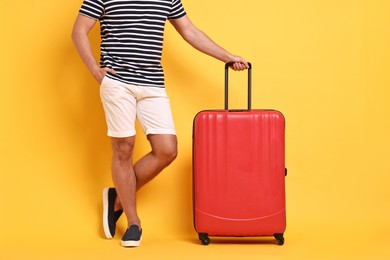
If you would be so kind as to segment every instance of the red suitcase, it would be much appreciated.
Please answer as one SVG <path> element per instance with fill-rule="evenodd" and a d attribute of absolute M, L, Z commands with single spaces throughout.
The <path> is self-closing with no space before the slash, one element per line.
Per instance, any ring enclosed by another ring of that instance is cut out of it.
<path fill-rule="evenodd" d="M 227 236 L 231 237 L 252 236 L 274 236 L 280 246 L 284 244 L 284 233 L 286 226 L 285 197 L 285 176 L 288 172 L 285 168 L 285 118 L 280 112 L 273 110 L 259 110 L 251 109 L 251 77 L 252 65 L 248 70 L 248 110 L 228 110 L 228 70 L 232 63 L 226 63 L 225 68 L 225 110 L 211 110 L 199 112 L 194 119 L 193 128 L 193 185 L 194 223 L 195 229 L 203 245 L 208 245 L 210 241 L 209 236 Z"/>

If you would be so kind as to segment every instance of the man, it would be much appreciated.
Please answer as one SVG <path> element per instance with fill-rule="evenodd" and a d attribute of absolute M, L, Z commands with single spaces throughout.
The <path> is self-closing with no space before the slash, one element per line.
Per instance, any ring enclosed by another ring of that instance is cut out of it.
<path fill-rule="evenodd" d="M 111 138 L 113 154 L 112 165 L 112 177 L 115 188 L 104 188 L 103 193 L 103 225 L 106 237 L 111 239 L 115 234 L 116 222 L 124 210 L 127 220 L 128 228 L 121 240 L 121 245 L 127 247 L 139 246 L 142 235 L 141 222 L 136 211 L 136 191 L 150 181 L 176 158 L 177 152 L 177 142 L 175 129 L 171 113 L 169 101 L 165 91 L 163 70 L 161 66 L 161 58 L 164 27 L 168 19 L 183 38 L 192 46 L 200 51 L 224 62 L 235 62 L 232 68 L 236 70 L 243 70 L 249 67 L 243 58 L 231 54 L 215 43 L 194 25 L 187 16 L 180 0 L 84 0 L 74 25 L 72 38 L 81 58 L 93 76 L 100 85 L 100 93 L 108 128 L 108 134 Z M 151 145 L 151 151 L 133 165 L 132 158 L 135 140 L 135 128 L 134 123 L 137 118 Z M 88 35 L 98 19 L 101 27 L 101 48 L 100 67 L 96 61 L 92 52 Z"/>

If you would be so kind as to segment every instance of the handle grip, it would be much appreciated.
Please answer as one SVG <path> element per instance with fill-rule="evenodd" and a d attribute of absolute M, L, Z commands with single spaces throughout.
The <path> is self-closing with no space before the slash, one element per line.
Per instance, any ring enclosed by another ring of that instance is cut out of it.
<path fill-rule="evenodd" d="M 229 62 L 225 64 L 225 105 L 224 109 L 227 110 L 228 110 L 228 77 L 229 67 L 230 67 L 236 62 Z M 252 67 L 251 63 L 248 62 L 249 67 L 248 70 L 248 110 L 251 110 L 251 105 L 252 93 L 251 88 L 252 90 Z"/>
<path fill-rule="evenodd" d="M 225 65 L 225 69 L 226 69 L 234 65 L 236 62 L 227 62 Z M 248 62 L 249 68 L 250 70 L 252 66 L 250 62 Z"/>

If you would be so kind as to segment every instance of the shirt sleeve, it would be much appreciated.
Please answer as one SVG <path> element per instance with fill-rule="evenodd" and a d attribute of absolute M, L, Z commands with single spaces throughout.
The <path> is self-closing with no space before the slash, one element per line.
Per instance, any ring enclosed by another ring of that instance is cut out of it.
<path fill-rule="evenodd" d="M 97 20 L 102 16 L 104 12 L 104 8 L 103 3 L 101 0 L 84 0 L 79 12 L 80 13 L 96 20 Z"/>
<path fill-rule="evenodd" d="M 184 8 L 181 2 L 181 0 L 172 0 L 172 7 L 169 17 L 168 15 L 168 19 L 177 19 L 182 17 L 186 15 L 185 9 Z"/>

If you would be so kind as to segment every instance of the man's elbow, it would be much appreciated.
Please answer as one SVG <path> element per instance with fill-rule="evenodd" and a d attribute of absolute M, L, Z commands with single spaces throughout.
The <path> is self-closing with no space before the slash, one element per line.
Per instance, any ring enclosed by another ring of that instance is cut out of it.
<path fill-rule="evenodd" d="M 191 28 L 192 29 L 189 29 L 185 31 L 181 34 L 182 38 L 187 42 L 192 45 L 193 44 L 196 42 L 197 36 L 197 31 L 195 29 Z"/>
<path fill-rule="evenodd" d="M 71 34 L 71 37 L 73 44 L 76 40 L 76 36 L 77 38 L 76 34 L 77 35 L 74 27 Z"/>
<path fill-rule="evenodd" d="M 71 34 L 71 38 L 73 43 L 76 44 L 78 41 L 79 43 L 80 38 L 82 38 L 83 34 L 84 33 L 76 28 L 78 27 L 74 27 Z"/>

